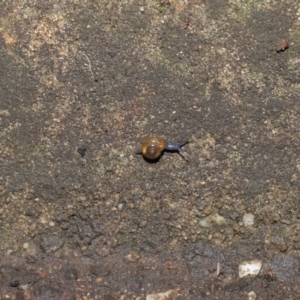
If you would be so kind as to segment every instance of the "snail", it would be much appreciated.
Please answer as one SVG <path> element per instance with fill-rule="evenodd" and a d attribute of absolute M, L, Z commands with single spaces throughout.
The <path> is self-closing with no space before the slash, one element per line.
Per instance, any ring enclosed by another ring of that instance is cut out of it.
<path fill-rule="evenodd" d="M 281 42 L 278 46 L 276 50 L 277 53 L 282 52 L 289 48 L 289 43 L 286 41 L 282 41 L 284 42 Z"/>
<path fill-rule="evenodd" d="M 147 138 L 143 141 L 141 150 L 136 151 L 136 154 L 142 154 L 146 159 L 150 160 L 154 160 L 159 158 L 164 150 L 169 151 L 177 151 L 185 160 L 186 158 L 182 155 L 181 151 L 181 147 L 187 143 L 189 142 L 187 141 L 176 144 L 167 143 L 164 139 L 161 138 L 156 136 L 152 136 L 152 137 Z"/>

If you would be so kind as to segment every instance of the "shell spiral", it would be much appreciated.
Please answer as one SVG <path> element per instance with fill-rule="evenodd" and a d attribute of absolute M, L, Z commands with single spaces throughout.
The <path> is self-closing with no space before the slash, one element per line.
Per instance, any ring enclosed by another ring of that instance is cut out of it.
<path fill-rule="evenodd" d="M 145 139 L 142 144 L 142 155 L 148 159 L 157 159 L 161 154 L 164 149 L 165 149 L 166 145 L 166 141 L 161 138 L 157 137 L 150 137 L 146 139 Z"/>

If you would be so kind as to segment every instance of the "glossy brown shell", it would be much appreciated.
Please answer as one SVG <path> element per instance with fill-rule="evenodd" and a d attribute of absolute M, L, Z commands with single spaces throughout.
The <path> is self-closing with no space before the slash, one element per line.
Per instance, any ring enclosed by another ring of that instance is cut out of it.
<path fill-rule="evenodd" d="M 156 137 L 150 137 L 146 139 L 145 139 L 142 144 L 142 155 L 148 159 L 156 159 L 160 156 L 162 151 L 164 150 L 166 146 L 166 142 L 162 138 Z"/>

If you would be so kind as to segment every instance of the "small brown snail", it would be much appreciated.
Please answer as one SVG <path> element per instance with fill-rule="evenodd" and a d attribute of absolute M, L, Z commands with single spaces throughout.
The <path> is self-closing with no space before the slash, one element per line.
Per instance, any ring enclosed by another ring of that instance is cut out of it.
<path fill-rule="evenodd" d="M 159 137 L 154 136 L 152 137 L 147 138 L 143 141 L 141 150 L 136 151 L 136 154 L 142 154 L 145 158 L 150 160 L 154 160 L 160 157 L 160 156 L 164 150 L 169 151 L 176 151 L 185 159 L 186 159 L 182 154 L 180 148 L 187 143 L 188 143 L 188 141 L 182 142 L 184 143 L 174 144 L 168 143 L 163 139 Z"/>
<path fill-rule="evenodd" d="M 282 52 L 289 48 L 289 43 L 286 41 L 282 41 L 284 42 L 281 42 L 278 46 L 276 50 L 277 53 Z"/>

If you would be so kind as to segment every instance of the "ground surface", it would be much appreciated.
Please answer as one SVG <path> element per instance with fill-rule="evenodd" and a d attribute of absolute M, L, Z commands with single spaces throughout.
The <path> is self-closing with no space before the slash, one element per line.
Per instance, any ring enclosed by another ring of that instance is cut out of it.
<path fill-rule="evenodd" d="M 106 299 L 163 299 L 253 299 L 267 299 L 299 299 L 300 291 L 300 180 L 300 58 L 300 4 L 294 0 L 227 0 L 180 0 L 160 1 L 74 0 L 58 1 L 13 0 L 0 2 L 0 205 L 0 299 Z M 134 154 L 144 138 L 153 134 L 161 136 L 172 142 L 190 140 L 183 148 L 188 163 L 176 153 L 166 153 L 153 164 Z M 261 273 L 253 278 L 239 278 L 238 264 L 253 259 L 262 260 Z M 277 54 L 277 46 L 287 40 L 291 47 Z"/>

